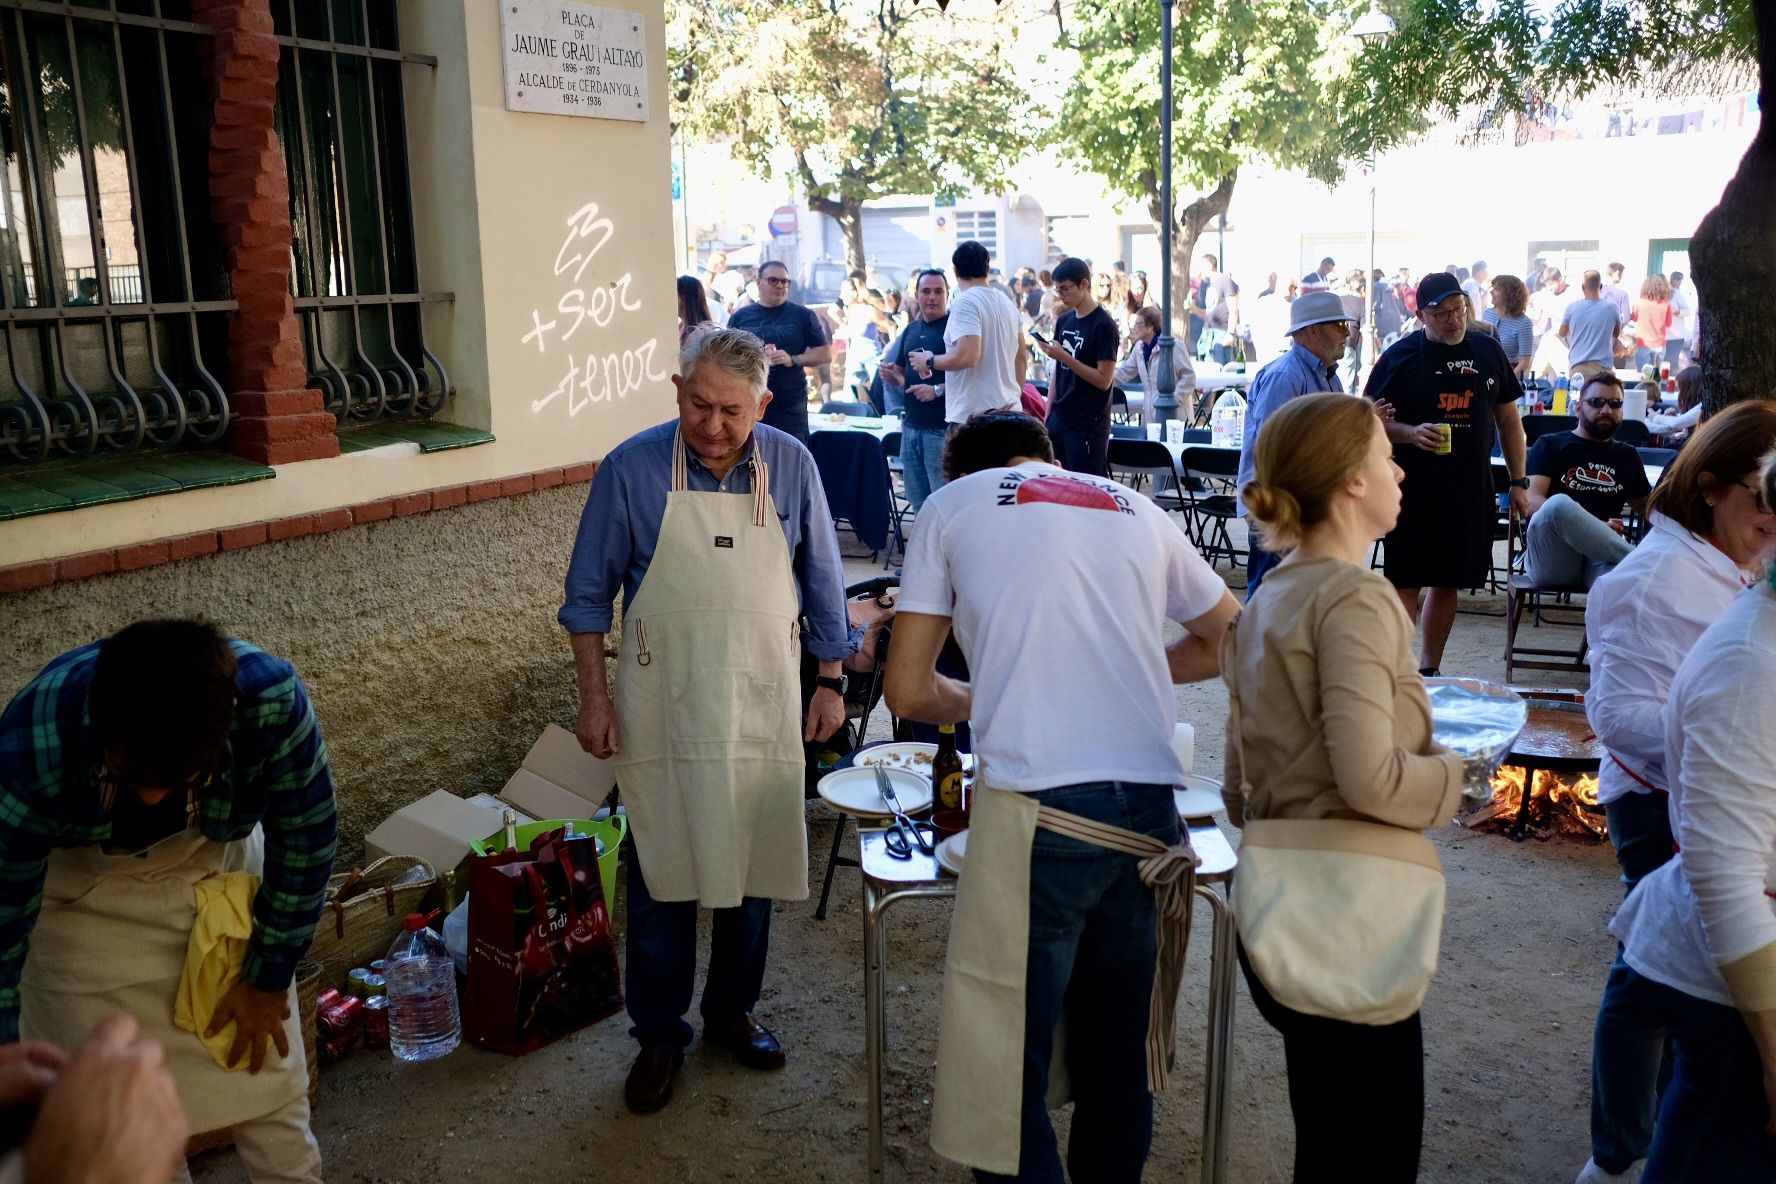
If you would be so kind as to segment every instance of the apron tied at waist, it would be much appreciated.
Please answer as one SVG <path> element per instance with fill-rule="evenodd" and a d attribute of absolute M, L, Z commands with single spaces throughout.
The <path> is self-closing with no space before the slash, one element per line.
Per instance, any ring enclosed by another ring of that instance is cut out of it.
<path fill-rule="evenodd" d="M 1164 1090 L 1175 1052 L 1175 1006 L 1183 972 L 1190 931 L 1192 898 L 1200 859 L 1185 836 L 1173 847 L 1155 838 L 1042 805 L 1037 811 L 1036 824 L 1041 829 L 1139 858 L 1138 873 L 1143 884 L 1155 891 L 1157 910 L 1157 968 L 1151 993 L 1147 1046 L 1148 1085 L 1152 1092 Z"/>

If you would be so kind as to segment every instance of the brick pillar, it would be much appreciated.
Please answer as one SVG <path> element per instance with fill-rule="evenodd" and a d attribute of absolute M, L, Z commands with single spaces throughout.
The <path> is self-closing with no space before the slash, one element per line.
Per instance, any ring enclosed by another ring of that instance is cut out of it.
<path fill-rule="evenodd" d="M 229 451 L 262 464 L 278 464 L 339 455 L 335 424 L 320 391 L 308 388 L 301 338 L 290 289 L 292 234 L 287 171 L 274 127 L 279 54 L 269 0 L 193 0 L 193 19 L 216 29 L 207 47 L 207 73 L 214 86 L 214 119 L 209 152 L 211 211 L 225 249 L 238 309 L 230 324 L 228 385 L 232 419 L 228 434 Z"/>

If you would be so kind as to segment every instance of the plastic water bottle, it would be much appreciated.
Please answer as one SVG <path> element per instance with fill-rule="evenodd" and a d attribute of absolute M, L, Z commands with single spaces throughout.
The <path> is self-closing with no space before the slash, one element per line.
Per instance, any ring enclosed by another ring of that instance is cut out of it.
<path fill-rule="evenodd" d="M 406 917 L 405 930 L 388 952 L 386 969 L 391 1049 L 397 1059 L 414 1062 L 436 1059 L 453 1051 L 461 1041 L 461 1027 L 454 963 L 442 938 L 427 927 L 424 914 L 413 914 Z"/>

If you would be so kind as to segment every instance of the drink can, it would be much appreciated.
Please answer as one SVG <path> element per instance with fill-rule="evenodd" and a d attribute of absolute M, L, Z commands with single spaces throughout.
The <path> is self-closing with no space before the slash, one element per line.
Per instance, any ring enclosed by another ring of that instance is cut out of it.
<path fill-rule="evenodd" d="M 368 968 L 371 974 L 380 975 L 386 975 L 387 963 L 386 959 L 376 959 L 368 964 Z"/>
<path fill-rule="evenodd" d="M 363 1024 L 363 1043 L 366 1048 L 380 1048 L 387 1047 L 389 1040 L 389 1001 L 386 995 L 369 998 L 364 1001 Z"/>
<path fill-rule="evenodd" d="M 337 1034 L 353 1029 L 361 1025 L 364 1008 L 363 1000 L 358 997 L 348 995 L 340 998 L 330 1007 L 320 1012 L 317 1017 L 319 1025 L 330 1033 Z"/>
<path fill-rule="evenodd" d="M 340 1032 L 330 1034 L 317 1040 L 317 1051 L 324 1064 L 331 1064 L 345 1057 L 360 1038 L 361 1030 L 360 1026 L 354 1026 Z"/>
<path fill-rule="evenodd" d="M 319 992 L 316 1002 L 316 1008 L 317 1016 L 329 1008 L 335 1006 L 343 996 L 338 989 L 329 987 Z"/>
<path fill-rule="evenodd" d="M 374 998 L 386 996 L 386 976 L 379 974 L 371 974 L 366 977 L 361 997 L 367 1001 Z"/>
<path fill-rule="evenodd" d="M 1434 451 L 1439 455 L 1448 455 L 1452 453 L 1452 426 L 1446 422 L 1435 425 L 1440 431 L 1440 439 Z"/>
<path fill-rule="evenodd" d="M 364 967 L 350 969 L 347 976 L 348 984 L 347 990 L 352 994 L 362 997 L 365 993 L 363 988 L 366 980 L 372 975 L 372 971 Z"/>

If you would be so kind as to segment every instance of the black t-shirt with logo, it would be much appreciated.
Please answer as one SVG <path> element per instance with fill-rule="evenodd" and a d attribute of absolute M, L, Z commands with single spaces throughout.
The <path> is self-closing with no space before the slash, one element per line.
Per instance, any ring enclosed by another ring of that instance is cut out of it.
<path fill-rule="evenodd" d="M 1549 496 L 1565 493 L 1594 517 L 1604 521 L 1621 515 L 1625 503 L 1645 497 L 1651 490 L 1637 449 L 1616 440 L 1588 440 L 1568 431 L 1541 437 L 1529 450 L 1527 472 L 1530 477 L 1544 476 L 1550 479 Z"/>
<path fill-rule="evenodd" d="M 1457 346 L 1432 342 L 1422 329 L 1401 338 L 1379 357 L 1364 389 L 1367 397 L 1392 403 L 1399 424 L 1448 423 L 1451 451 L 1441 455 L 1407 444 L 1395 444 L 1394 457 L 1405 473 L 1400 521 L 1387 538 L 1385 557 L 1387 577 L 1399 587 L 1477 587 L 1490 565 L 1498 507 L 1491 469 L 1491 454 L 1496 436 L 1495 409 L 1518 399 L 1523 392 L 1511 364 L 1495 339 L 1470 333 Z"/>
<path fill-rule="evenodd" d="M 1103 360 L 1116 360 L 1120 334 L 1114 319 L 1101 305 L 1082 318 L 1070 310 L 1059 317 L 1055 327 L 1055 340 L 1085 367 L 1095 369 Z M 1111 392 L 1109 388 L 1101 389 L 1080 378 L 1067 366 L 1057 362 L 1051 388 L 1050 415 L 1065 423 L 1084 426 L 1103 424 L 1107 427 L 1110 414 Z"/>
<path fill-rule="evenodd" d="M 905 397 L 902 418 L 903 425 L 909 428 L 942 429 L 946 427 L 945 372 L 934 370 L 930 379 L 921 378 L 917 372 L 906 360 L 911 353 L 928 350 L 937 356 L 945 353 L 944 335 L 948 320 L 948 313 L 934 321 L 927 321 L 917 317 L 890 348 L 887 360 L 904 368 L 908 387 L 919 385 L 934 385 L 938 398 L 928 401 L 920 401 L 909 392 Z"/>

